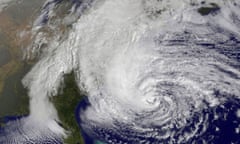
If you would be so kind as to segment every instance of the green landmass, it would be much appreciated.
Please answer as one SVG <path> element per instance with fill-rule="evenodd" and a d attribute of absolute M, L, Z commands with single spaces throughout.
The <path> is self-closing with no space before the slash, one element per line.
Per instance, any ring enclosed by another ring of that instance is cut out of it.
<path fill-rule="evenodd" d="M 64 86 L 61 93 L 58 95 L 51 98 L 51 100 L 55 106 L 55 107 L 57 110 L 59 118 L 61 122 L 60 125 L 68 131 L 69 131 L 69 135 L 68 136 L 64 141 L 64 143 L 69 144 L 84 144 L 84 141 L 82 135 L 81 137 L 80 129 L 76 120 L 75 115 L 75 111 L 78 104 L 84 97 L 84 93 L 80 92 L 78 87 L 75 81 L 74 73 L 69 74 L 65 75 L 64 80 Z"/>
<path fill-rule="evenodd" d="M 39 0 L 31 0 L 26 3 L 17 3 L 10 6 L 0 13 L 0 40 L 1 44 L 9 45 L 10 57 L 11 59 L 5 63 L 1 63 L 0 70 L 0 127 L 4 127 L 4 116 L 21 116 L 29 114 L 29 98 L 27 94 L 29 92 L 22 86 L 21 80 L 30 69 L 30 65 L 26 64 L 20 60 L 22 55 L 20 47 L 27 47 L 32 42 L 31 35 L 27 35 L 20 39 L 16 35 L 20 31 L 25 31 L 32 30 L 28 27 L 36 15 L 32 14 L 36 14 L 36 10 L 39 10 L 39 4 L 45 1 L 40 2 Z M 78 125 L 75 119 L 75 109 L 79 102 L 83 98 L 83 94 L 79 90 L 75 82 L 73 73 L 65 76 L 65 87 L 62 88 L 63 92 L 56 96 L 51 99 L 57 109 L 61 124 L 65 129 L 69 131 L 69 135 L 64 141 L 64 143 L 71 144 L 84 144 Z M 57 10 L 58 18 L 64 17 L 66 15 L 65 11 L 71 6 L 63 4 Z M 59 24 L 59 26 L 64 32 L 65 27 Z M 29 13 L 29 11 L 34 11 L 33 13 Z M 0 56 L 4 55 L 1 52 Z M 35 63 L 33 60 L 33 64 Z"/>
<path fill-rule="evenodd" d="M 213 12 L 215 12 L 219 10 L 220 10 L 220 8 L 217 4 L 213 3 L 210 3 L 211 6 L 205 7 L 200 7 L 198 10 L 198 11 L 201 15 L 205 16 Z"/>
<path fill-rule="evenodd" d="M 75 117 L 75 111 L 78 104 L 84 97 L 85 95 L 81 92 L 79 90 L 77 85 L 75 81 L 75 78 L 73 73 L 64 76 L 64 85 L 61 91 L 63 92 L 56 96 L 55 96 L 50 99 L 52 101 L 56 108 L 60 119 L 60 124 L 63 128 L 69 132 L 68 138 L 64 139 L 64 143 L 69 144 L 84 144 L 84 141 L 81 135 L 79 127 Z M 29 113 L 29 98 L 27 95 L 27 89 L 24 88 L 21 82 L 21 81 L 23 77 L 30 68 L 30 66 L 26 64 L 25 64 L 21 66 L 17 72 L 7 78 L 6 77 L 6 82 L 4 86 L 3 91 L 1 94 L 0 100 L 5 99 L 3 98 L 8 98 L 8 96 L 14 96 L 11 98 L 3 101 L 6 101 L 6 105 L 2 106 L 8 108 L 5 112 L 4 114 L 0 115 L 0 127 L 4 127 L 4 116 L 19 116 L 28 115 Z M 9 103 L 10 105 L 15 104 L 15 106 L 10 109 L 7 106 Z M 13 99 L 12 104 L 11 103 L 10 99 Z"/>

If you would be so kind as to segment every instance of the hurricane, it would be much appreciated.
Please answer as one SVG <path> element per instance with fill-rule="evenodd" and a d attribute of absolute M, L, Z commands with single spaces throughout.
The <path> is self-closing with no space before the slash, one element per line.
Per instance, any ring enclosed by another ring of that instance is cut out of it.
<path fill-rule="evenodd" d="M 57 111 L 48 99 L 57 94 L 62 83 L 64 74 L 74 72 L 79 89 L 86 92 L 89 105 L 78 112 L 81 121 L 80 126 L 88 135 L 110 144 L 156 144 L 165 143 L 170 144 L 193 143 L 215 143 L 217 138 L 209 134 L 210 128 L 217 133 L 221 129 L 221 125 L 217 125 L 217 122 L 228 119 L 229 114 L 236 117 L 236 125 L 239 125 L 240 118 L 238 114 L 240 102 L 240 14 L 240 1 L 217 0 L 203 1 L 181 0 L 94 0 L 84 1 L 71 12 L 76 18 L 67 21 L 75 20 L 67 36 L 61 39 L 56 34 L 48 43 L 47 47 L 30 48 L 26 53 L 26 57 L 32 54 L 40 53 L 39 60 L 28 74 L 23 78 L 23 83 L 29 90 L 31 116 L 20 120 L 24 123 L 17 126 L 20 131 L 18 135 L 24 135 L 24 137 L 14 137 L 16 141 L 22 138 L 24 142 L 30 142 L 32 135 L 43 135 L 43 137 L 33 137 L 33 141 L 51 138 L 56 141 L 66 136 L 66 132 L 58 123 Z M 209 7 L 216 7 L 208 14 L 201 14 L 200 11 L 203 4 Z M 41 32 L 36 37 L 36 43 L 41 43 L 44 37 Z M 46 9 L 36 22 L 47 14 Z M 32 133 L 28 131 L 39 129 L 39 133 Z M 11 131 L 8 135 L 9 144 L 11 142 Z M 51 7 L 51 3 L 48 3 L 47 7 Z M 224 110 L 228 107 L 233 110 Z M 235 138 L 235 143 L 240 142 Z"/>
<path fill-rule="evenodd" d="M 192 139 L 199 140 L 209 125 L 209 114 L 204 111 L 222 104 L 233 97 L 239 98 L 239 69 L 238 62 L 233 58 L 221 53 L 221 49 L 232 49 L 232 46 L 226 48 L 226 42 L 230 42 L 229 35 L 234 35 L 239 36 L 239 30 L 233 20 L 226 13 L 237 16 L 238 15 L 229 9 L 235 10 L 235 6 L 229 2 L 222 2 L 222 4 L 229 4 L 227 9 L 206 18 L 199 18 L 197 11 L 193 13 L 194 8 L 188 6 L 192 3 L 185 2 L 167 1 L 107 1 L 97 10 L 80 20 L 81 21 L 77 28 L 80 34 L 84 35 L 82 48 L 79 53 L 80 63 L 80 76 L 79 81 L 83 83 L 84 87 L 89 94 L 89 101 L 91 106 L 79 114 L 83 121 L 82 127 L 92 135 L 100 136 L 103 140 L 111 143 L 198 143 Z M 207 143 L 207 138 L 202 140 Z M 114 11 L 112 7 L 117 7 Z M 198 119 L 193 122 L 193 118 Z"/>

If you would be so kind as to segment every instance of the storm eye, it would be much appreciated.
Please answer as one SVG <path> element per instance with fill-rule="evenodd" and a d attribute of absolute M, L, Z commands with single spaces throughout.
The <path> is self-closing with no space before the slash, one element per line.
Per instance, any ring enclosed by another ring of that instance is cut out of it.
<path fill-rule="evenodd" d="M 154 97 L 147 99 L 147 103 L 150 104 L 154 104 L 156 102 L 156 98 Z"/>

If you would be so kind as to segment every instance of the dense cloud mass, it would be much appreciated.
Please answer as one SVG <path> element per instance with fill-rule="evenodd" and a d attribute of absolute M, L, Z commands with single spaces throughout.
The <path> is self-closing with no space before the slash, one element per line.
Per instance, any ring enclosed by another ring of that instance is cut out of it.
<path fill-rule="evenodd" d="M 210 121 L 219 119 L 217 108 L 232 99 L 240 99 L 240 59 L 239 55 L 240 39 L 240 6 L 238 1 L 212 0 L 205 4 L 206 6 L 216 4 L 218 9 L 203 15 L 199 11 L 202 5 L 201 1 L 179 0 L 97 0 L 93 1 L 83 1 L 84 7 L 75 6 L 78 19 L 73 25 L 67 38 L 60 41 L 57 36 L 49 43 L 48 47 L 44 49 L 39 61 L 23 80 L 24 85 L 29 89 L 31 115 L 27 119 L 31 122 L 38 122 L 45 132 L 53 133 L 60 137 L 65 135 L 65 131 L 56 123 L 58 119 L 55 108 L 47 99 L 56 94 L 65 74 L 74 71 L 77 76 L 76 80 L 81 90 L 87 92 L 90 106 L 78 113 L 81 120 L 81 126 L 86 133 L 109 143 L 157 143 L 198 143 L 194 139 L 199 140 L 207 131 Z M 47 11 L 37 21 L 41 20 L 50 10 L 51 3 Z M 38 49 L 30 49 L 29 53 L 37 53 Z M 202 142 L 208 142 L 206 137 Z M 44 38 L 38 35 L 40 39 Z"/>
<path fill-rule="evenodd" d="M 96 135 L 109 143 L 159 143 L 163 142 L 170 143 L 184 143 L 197 142 L 192 140 L 194 138 L 198 140 L 208 127 L 208 114 L 203 113 L 204 110 L 220 105 L 225 102 L 231 97 L 235 97 L 239 98 L 240 94 L 239 67 L 239 61 L 220 52 L 224 49 L 234 49 L 226 43 L 230 40 L 231 35 L 235 36 L 239 39 L 239 32 L 238 23 L 239 19 L 237 8 L 234 4 L 225 2 L 218 2 L 222 10 L 214 14 L 207 17 L 200 16 L 195 7 L 190 7 L 191 3 L 180 1 L 143 1 L 141 2 L 137 1 L 107 1 L 98 8 L 81 19 L 76 27 L 76 31 L 83 36 L 78 36 L 76 41 L 81 41 L 79 55 L 80 81 L 88 92 L 91 106 L 85 111 L 79 114 L 83 121 L 82 127 L 92 135 Z M 192 119 L 196 115 L 200 115 L 194 123 Z M 156 12 L 161 10 L 161 14 Z M 232 19 L 233 14 L 236 18 Z"/>

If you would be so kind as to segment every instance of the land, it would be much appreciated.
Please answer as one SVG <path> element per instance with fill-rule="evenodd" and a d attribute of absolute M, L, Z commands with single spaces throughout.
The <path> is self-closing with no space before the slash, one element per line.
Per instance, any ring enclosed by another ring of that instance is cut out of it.
<path fill-rule="evenodd" d="M 36 12 L 36 7 L 39 5 L 32 6 L 30 11 L 35 8 L 35 10 L 30 13 L 29 11 L 26 11 L 26 5 L 23 3 L 14 3 L 10 5 L 0 13 L 0 51 L 5 52 L 0 54 L 1 59 L 0 72 L 0 117 L 15 115 L 25 115 L 29 114 L 29 99 L 27 95 L 27 89 L 23 88 L 21 81 L 24 76 L 30 69 L 32 62 L 28 61 L 23 61 L 22 56 L 23 55 L 22 50 L 28 46 L 31 41 L 31 36 L 29 32 L 24 35 L 20 36 L 21 31 L 29 31 L 31 28 L 31 23 Z"/>
<path fill-rule="evenodd" d="M 37 12 L 39 12 L 39 6 L 45 0 L 27 0 L 21 3 L 17 3 L 13 4 L 4 10 L 0 14 L 0 49 L 9 55 L 4 55 L 4 59 L 0 59 L 1 60 L 0 65 L 0 127 L 4 127 L 4 116 L 22 116 L 29 115 L 29 98 L 27 94 L 28 93 L 27 89 L 22 86 L 21 80 L 36 62 L 35 60 L 22 60 L 23 55 L 22 50 L 28 47 L 31 43 L 34 37 L 31 34 L 32 24 L 35 18 Z M 81 135 L 79 127 L 75 117 L 75 111 L 78 104 L 84 97 L 84 93 L 80 92 L 75 81 L 73 72 L 65 76 L 65 82 L 62 88 L 62 92 L 58 95 L 51 98 L 51 100 L 56 107 L 60 120 L 60 125 L 68 131 L 68 137 L 64 141 L 64 143 L 69 144 L 84 144 L 83 139 Z M 59 27 L 64 32 L 66 28 L 60 25 Z M 59 12 L 60 16 L 64 15 Z"/>
<path fill-rule="evenodd" d="M 52 97 L 51 100 L 55 106 L 56 110 L 57 108 L 58 115 L 60 119 L 60 125 L 68 131 L 69 133 L 68 137 L 64 140 L 64 143 L 69 144 L 84 144 L 84 142 L 80 132 L 80 129 L 76 120 L 75 113 L 78 104 L 85 96 L 85 94 L 80 91 L 75 81 L 74 73 L 69 74 L 65 75 L 64 80 L 64 85 L 62 91 L 59 95 Z"/>
<path fill-rule="evenodd" d="M 0 117 L 9 116 L 17 116 L 28 115 L 29 113 L 29 98 L 27 94 L 27 89 L 23 87 L 22 83 L 21 82 L 22 79 L 26 73 L 30 68 L 31 67 L 27 64 L 20 64 L 19 67 L 18 71 L 11 75 L 6 78 L 2 93 L 1 94 L 0 99 L 1 103 L 0 108 L 1 109 L 0 113 Z"/>

